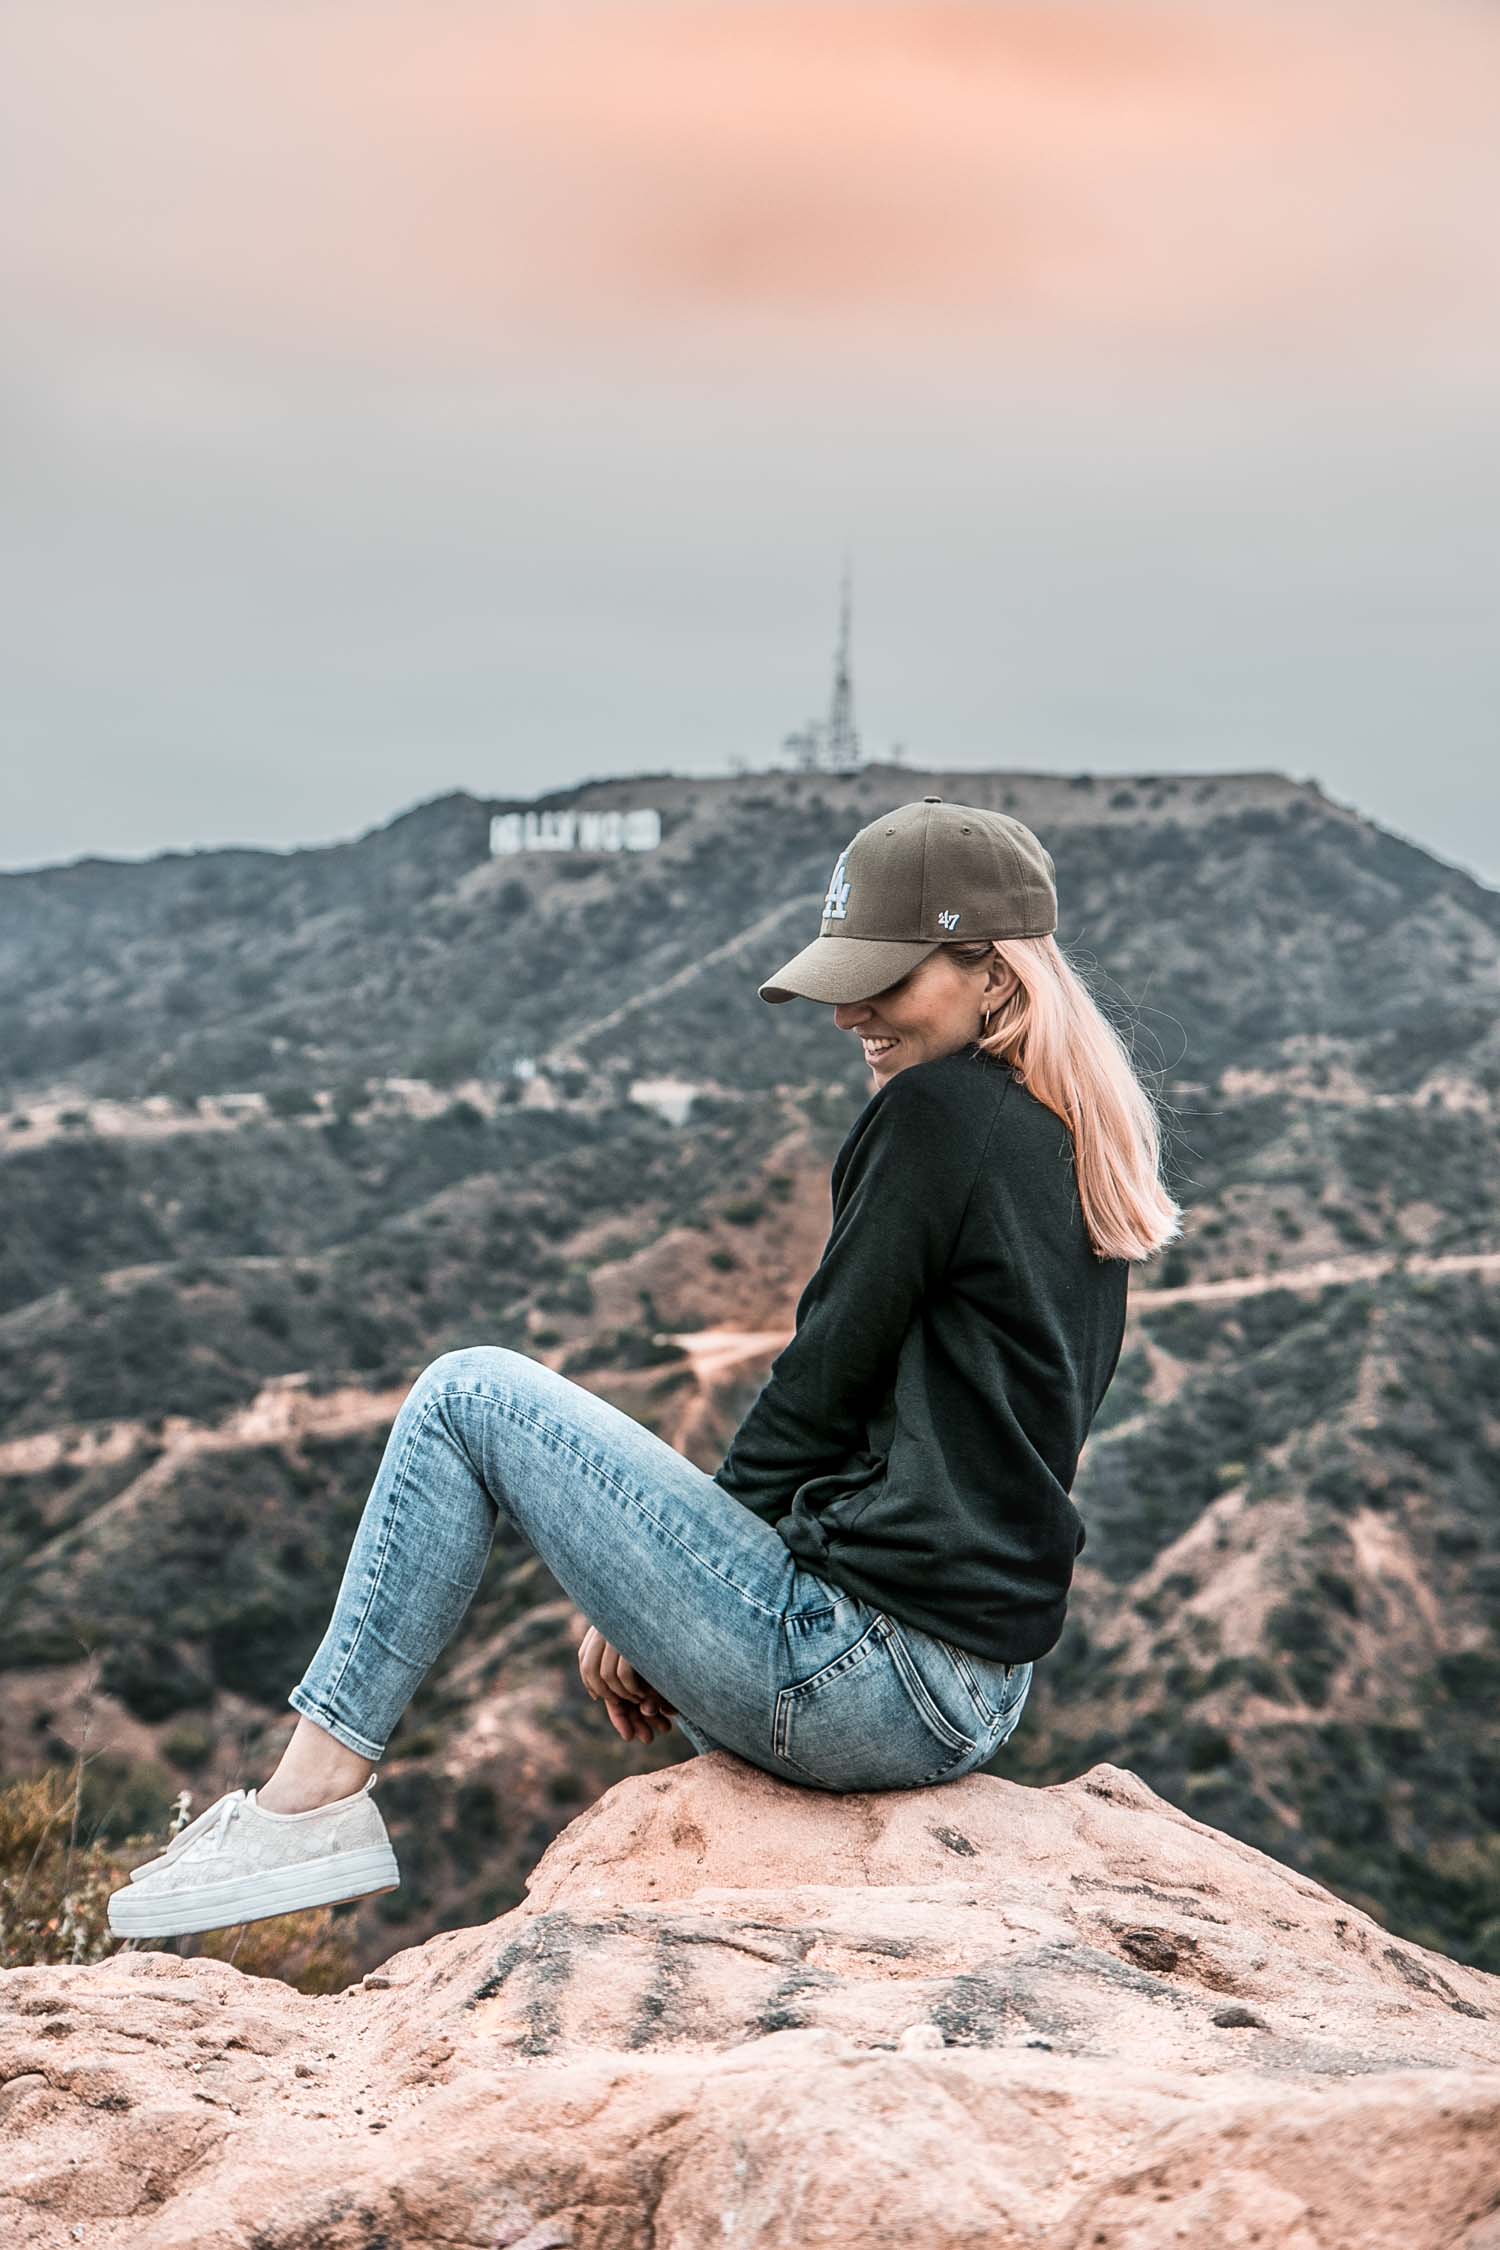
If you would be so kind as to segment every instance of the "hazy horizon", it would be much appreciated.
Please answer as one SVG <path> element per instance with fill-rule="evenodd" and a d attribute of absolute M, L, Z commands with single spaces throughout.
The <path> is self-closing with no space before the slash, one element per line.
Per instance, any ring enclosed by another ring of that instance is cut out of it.
<path fill-rule="evenodd" d="M 483 800 L 513 798 L 514 792 L 438 790 L 396 806 L 384 818 L 323 836 L 297 837 L 277 843 L 246 837 L 189 846 L 164 844 L 134 853 L 89 849 L 55 861 L 40 861 L 27 866 L 0 868 L 0 875 L 44 873 L 93 861 L 142 865 L 159 858 L 198 852 L 263 851 L 286 855 L 302 850 L 321 850 L 360 840 L 366 834 L 379 832 L 423 805 L 449 794 L 471 794 Z M 1469 875 L 1490 889 L 1497 887 L 1495 880 L 1463 859 L 1438 850 L 1427 839 L 1399 829 L 1354 800 L 1324 792 L 1384 830 Z M 767 766 L 730 774 L 717 769 L 640 769 L 642 780 L 670 779 L 695 782 L 798 778 L 796 771 L 786 766 Z M 591 773 L 534 793 L 537 800 L 593 783 L 622 781 L 632 777 L 623 770 L 617 773 Z M 990 768 L 923 767 L 905 760 L 900 769 L 911 774 L 914 796 L 929 774 L 992 773 Z M 1266 769 L 1183 767 L 1172 778 L 1228 778 L 1235 772 Z M 1148 784 L 1153 777 L 1153 768 L 1120 768 L 1106 776 L 1111 782 Z M 1017 775 L 1054 769 L 1016 768 Z M 1311 782 L 1316 776 L 1286 776 L 1293 781 Z M 893 791 L 891 804 L 902 800 Z"/>

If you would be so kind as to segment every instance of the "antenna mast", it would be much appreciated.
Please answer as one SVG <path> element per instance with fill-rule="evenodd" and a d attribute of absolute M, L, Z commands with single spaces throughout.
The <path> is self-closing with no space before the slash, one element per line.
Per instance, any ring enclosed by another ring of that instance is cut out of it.
<path fill-rule="evenodd" d="M 783 737 L 783 753 L 802 771 L 852 772 L 861 765 L 861 746 L 854 718 L 851 647 L 851 567 L 846 555 L 843 572 L 839 629 L 832 694 L 827 721 L 810 720 L 806 726 Z"/>
<path fill-rule="evenodd" d="M 847 771 L 856 769 L 860 762 L 860 744 L 854 717 L 851 658 L 851 566 L 846 556 L 842 583 L 839 636 L 833 689 L 826 735 L 826 760 L 830 770 Z"/>

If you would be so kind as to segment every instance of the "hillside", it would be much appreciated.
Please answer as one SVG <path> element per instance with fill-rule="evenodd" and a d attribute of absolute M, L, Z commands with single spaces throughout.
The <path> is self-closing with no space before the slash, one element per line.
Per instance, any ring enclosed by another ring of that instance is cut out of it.
<path fill-rule="evenodd" d="M 403 1389 L 435 1352 L 479 1340 L 515 1344 L 606 1394 L 711 1468 L 762 1379 L 826 1232 L 828 1164 L 869 1090 L 854 1044 L 816 1007 L 765 1008 L 754 984 L 812 935 L 832 859 L 863 819 L 925 790 L 1017 811 L 1058 861 L 1063 940 L 1160 1091 L 1186 1238 L 1135 1280 L 1126 1350 L 1077 1483 L 1090 1534 L 1068 1629 L 1002 1762 L 1007 1773 L 1056 1782 L 1101 1759 L 1128 1763 L 1177 1803 L 1320 1877 L 1416 1940 L 1500 1968 L 1500 1661 L 1496 1644 L 1496 1108 L 1500 1087 L 1500 899 L 1461 873 L 1277 774 L 1120 780 L 868 768 L 855 777 L 619 778 L 537 801 L 539 809 L 657 804 L 664 838 L 656 852 L 487 854 L 491 802 L 447 796 L 332 850 L 174 854 L 0 876 L 0 1775 L 73 1756 L 92 1669 L 87 1819 L 111 1835 L 161 1823 L 178 1788 L 205 1796 L 265 1769 Z M 678 1756 L 677 1738 L 626 1751 L 578 1688 L 569 1607 L 527 1554 L 499 1550 L 471 1625 L 395 1738 L 383 1798 L 410 1873 L 404 1891 L 363 1911 L 362 1954 L 510 1906 L 545 1840 L 614 1779 Z"/>

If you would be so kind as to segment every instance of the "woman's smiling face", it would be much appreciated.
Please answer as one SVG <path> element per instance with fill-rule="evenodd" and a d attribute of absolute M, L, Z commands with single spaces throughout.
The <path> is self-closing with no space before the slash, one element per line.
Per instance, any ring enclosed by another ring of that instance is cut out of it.
<path fill-rule="evenodd" d="M 941 946 L 907 975 L 869 1000 L 834 1004 L 834 1019 L 839 1029 L 859 1036 L 867 1063 L 878 1084 L 919 1062 L 956 1052 L 980 1035 L 984 1013 L 1012 981 L 1010 973 L 994 954 L 977 966 L 963 964 L 951 949 Z"/>

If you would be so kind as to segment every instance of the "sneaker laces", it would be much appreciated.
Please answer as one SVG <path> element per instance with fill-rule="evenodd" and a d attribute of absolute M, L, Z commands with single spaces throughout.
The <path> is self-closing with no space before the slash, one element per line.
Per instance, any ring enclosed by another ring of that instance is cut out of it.
<path fill-rule="evenodd" d="M 224 1839 L 229 1829 L 247 1802 L 246 1792 L 241 1789 L 226 1796 L 219 1808 L 217 1818 L 206 1833 L 206 1843 L 209 1848 L 216 1848 Z"/>
<path fill-rule="evenodd" d="M 177 1859 L 185 1849 L 206 1838 L 215 1846 L 221 1841 L 230 1824 L 247 1800 L 247 1791 L 242 1787 L 231 1792 L 209 1807 L 181 1830 L 155 1864 L 159 1865 Z"/>

